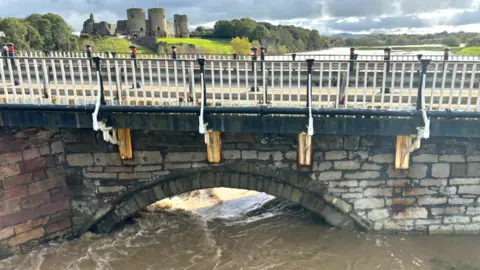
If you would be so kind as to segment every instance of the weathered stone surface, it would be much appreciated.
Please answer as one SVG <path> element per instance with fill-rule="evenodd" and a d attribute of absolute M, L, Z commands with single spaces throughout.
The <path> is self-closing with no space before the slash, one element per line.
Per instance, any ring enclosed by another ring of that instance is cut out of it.
<path fill-rule="evenodd" d="M 254 150 L 242 150 L 241 153 L 242 159 L 248 160 L 251 159 L 257 159 L 257 154 L 258 152 Z"/>
<path fill-rule="evenodd" d="M 422 154 L 420 155 L 414 155 L 412 158 L 414 163 L 435 163 L 439 161 L 439 157 L 438 155 L 426 154 Z"/>
<path fill-rule="evenodd" d="M 454 231 L 453 226 L 446 226 L 436 225 L 433 225 L 429 226 L 429 233 L 434 235 L 437 234 L 453 234 Z"/>
<path fill-rule="evenodd" d="M 393 219 L 391 220 L 387 220 L 383 221 L 384 227 L 385 230 L 392 231 L 410 231 L 414 229 L 414 220 L 397 219 Z"/>
<path fill-rule="evenodd" d="M 222 157 L 225 159 L 241 159 L 241 151 L 239 150 L 225 150 L 223 151 L 222 152 Z"/>
<path fill-rule="evenodd" d="M 378 186 L 383 185 L 387 182 L 383 181 L 379 181 L 375 180 L 370 181 L 368 180 L 362 180 L 364 181 L 359 181 L 359 187 L 365 187 Z"/>
<path fill-rule="evenodd" d="M 155 164 L 159 164 L 163 162 L 163 158 L 161 152 L 159 151 L 134 151 L 132 160 L 124 160 L 122 161 L 124 165 L 138 165 Z M 188 161 L 187 157 L 190 158 L 190 156 L 183 156 L 184 153 L 177 153 L 169 158 L 172 160 L 176 160 L 177 159 L 181 161 L 179 162 L 188 162 Z M 183 160 L 181 158 L 182 156 L 187 159 Z M 205 153 L 202 154 L 206 155 Z"/>
<path fill-rule="evenodd" d="M 454 177 L 466 177 L 467 175 L 467 164 L 459 164 L 453 163 L 455 164 L 451 164 L 451 176 Z"/>
<path fill-rule="evenodd" d="M 53 154 L 57 154 L 64 153 L 64 146 L 62 141 L 56 141 L 51 143 L 51 153 Z"/>
<path fill-rule="evenodd" d="M 6 227 L 8 228 L 4 228 L 0 229 L 0 240 L 3 240 L 8 238 L 14 235 L 14 227 Z"/>
<path fill-rule="evenodd" d="M 388 209 L 374 209 L 369 212 L 368 213 L 368 219 L 372 221 L 377 221 L 387 219 L 390 215 Z"/>
<path fill-rule="evenodd" d="M 359 136 L 345 136 L 344 141 L 344 149 L 349 150 L 357 150 L 359 146 L 360 138 Z"/>
<path fill-rule="evenodd" d="M 325 153 L 325 160 L 339 160 L 346 159 L 348 157 L 348 153 L 345 151 L 330 151 Z"/>
<path fill-rule="evenodd" d="M 427 208 L 417 207 L 411 207 L 407 208 L 403 211 L 395 214 L 393 217 L 395 219 L 424 219 L 428 217 L 428 213 L 426 209 Z"/>
<path fill-rule="evenodd" d="M 412 182 L 410 181 L 412 180 L 404 179 L 402 180 L 387 180 L 387 186 L 398 187 L 404 187 Z"/>
<path fill-rule="evenodd" d="M 143 172 L 137 172 L 133 173 L 119 173 L 118 178 L 120 180 L 127 180 L 144 179 L 148 179 L 151 177 L 151 173 Z"/>
<path fill-rule="evenodd" d="M 479 234 L 480 232 L 480 224 L 470 224 L 466 225 L 454 225 L 454 227 L 455 233 L 460 234 Z"/>
<path fill-rule="evenodd" d="M 464 163 L 465 161 L 465 156 L 461 155 L 442 155 L 439 157 L 439 161 L 441 162 L 456 163 L 454 162 Z"/>
<path fill-rule="evenodd" d="M 66 155 L 66 159 L 68 164 L 71 166 L 92 166 L 94 163 L 92 154 L 87 153 L 85 154 L 72 154 Z"/>
<path fill-rule="evenodd" d="M 88 173 L 84 173 L 84 177 L 94 179 L 116 179 L 117 177 L 117 173 L 104 173 L 102 172 L 98 173 L 94 173 L 86 172 Z"/>
<path fill-rule="evenodd" d="M 37 229 L 36 229 L 17 235 L 9 240 L 8 242 L 10 246 L 17 246 L 17 245 L 25 243 L 31 240 L 38 239 L 42 237 L 45 233 L 44 229 L 43 228 L 39 228 Z"/>
<path fill-rule="evenodd" d="M 427 174 L 428 168 L 426 165 L 420 164 L 412 164 L 410 167 L 408 175 L 412 178 L 418 178 L 416 179 L 425 178 Z"/>
<path fill-rule="evenodd" d="M 136 166 L 134 169 L 135 172 L 148 172 L 159 171 L 163 170 L 163 166 L 155 165 L 157 166 Z M 130 171 L 124 171 L 127 172 L 132 172 Z M 130 167 L 129 169 L 131 169 Z"/>
<path fill-rule="evenodd" d="M 473 203 L 474 201 L 473 199 L 459 198 L 449 198 L 448 203 L 448 204 L 453 205 L 468 205 Z"/>
<path fill-rule="evenodd" d="M 334 164 L 334 168 L 337 170 L 355 170 L 360 169 L 361 164 L 360 163 L 358 160 L 351 160 L 347 161 L 335 161 Z"/>
<path fill-rule="evenodd" d="M 449 196 L 457 194 L 457 187 L 453 186 L 454 187 L 440 187 L 438 193 L 440 195 L 449 195 Z"/>
<path fill-rule="evenodd" d="M 372 179 L 380 177 L 380 172 L 376 171 L 365 171 L 365 172 L 347 173 L 346 173 L 344 177 L 347 179 Z"/>
<path fill-rule="evenodd" d="M 361 199 L 354 202 L 354 208 L 357 209 L 368 209 L 381 208 L 385 206 L 385 201 L 384 199 L 374 198 L 363 198 L 365 199 Z"/>
<path fill-rule="evenodd" d="M 468 207 L 467 210 L 466 214 L 469 215 L 479 215 L 480 213 L 480 207 Z"/>
<path fill-rule="evenodd" d="M 369 157 L 369 161 L 376 163 L 393 163 L 394 161 L 394 155 L 392 154 L 378 154 Z"/>
<path fill-rule="evenodd" d="M 480 186 L 459 186 L 458 194 L 469 194 L 480 195 Z"/>
<path fill-rule="evenodd" d="M 364 197 L 363 193 L 345 193 L 341 194 L 341 197 L 345 199 L 353 199 L 362 198 Z"/>
<path fill-rule="evenodd" d="M 444 224 L 461 224 L 470 223 L 470 218 L 465 216 L 445 216 L 443 220 Z"/>
<path fill-rule="evenodd" d="M 349 151 L 349 159 L 352 160 L 358 159 L 359 160 L 367 160 L 369 156 L 369 155 L 368 151 Z"/>
<path fill-rule="evenodd" d="M 479 185 L 480 183 L 480 178 L 453 178 L 455 179 L 450 179 L 450 185 Z"/>
<path fill-rule="evenodd" d="M 197 162 L 206 161 L 206 152 L 174 152 L 172 153 L 168 153 L 165 158 L 165 162 L 167 163 L 183 162 L 187 163 L 188 162 Z M 160 162 L 162 161 L 158 162 L 158 161 L 154 163 L 162 163 Z M 242 157 L 244 152 L 245 151 L 242 151 Z M 256 155 L 256 150 L 255 152 L 255 157 Z"/>
<path fill-rule="evenodd" d="M 113 167 L 109 166 L 104 168 L 105 172 L 113 173 L 126 172 L 133 172 L 133 167 L 124 167 L 126 166 L 120 167 Z M 136 166 L 139 167 L 144 167 L 142 166 Z"/>
<path fill-rule="evenodd" d="M 113 187 L 106 186 L 102 186 L 98 188 L 98 189 L 100 193 L 117 193 L 125 191 L 127 189 L 123 186 L 111 186 Z"/>
<path fill-rule="evenodd" d="M 447 179 L 425 179 L 420 181 L 420 185 L 423 186 L 427 187 L 430 186 L 447 186 Z"/>
<path fill-rule="evenodd" d="M 433 164 L 432 167 L 432 177 L 439 178 L 449 177 L 450 175 L 450 164 L 446 163 L 440 163 L 438 164 Z"/>
<path fill-rule="evenodd" d="M 320 163 L 315 162 L 314 165 L 315 170 L 320 172 L 329 170 L 330 169 L 333 167 L 332 162 L 326 161 L 324 162 L 318 162 Z"/>
<path fill-rule="evenodd" d="M 271 152 L 261 152 L 261 150 L 258 154 L 258 159 L 261 160 L 270 160 Z"/>
<path fill-rule="evenodd" d="M 333 181 L 328 183 L 330 188 L 341 187 L 356 187 L 358 186 L 358 182 L 356 181 Z"/>
<path fill-rule="evenodd" d="M 446 204 L 447 202 L 447 198 L 443 198 L 427 197 L 422 197 L 418 199 L 418 204 L 421 205 L 431 205 Z"/>
<path fill-rule="evenodd" d="M 480 177 L 480 163 L 469 163 L 467 169 L 467 176 L 472 177 Z"/>
<path fill-rule="evenodd" d="M 94 162 L 96 166 L 121 166 L 122 162 L 118 153 L 94 153 Z"/>
<path fill-rule="evenodd" d="M 325 181 L 338 180 L 342 178 L 342 173 L 337 171 L 326 171 L 328 172 L 323 172 L 319 174 L 318 179 L 320 181 Z"/>
<path fill-rule="evenodd" d="M 338 209 L 344 213 L 350 213 L 352 210 L 352 206 L 346 202 L 338 198 L 334 198 L 331 202 L 331 204 L 337 207 L 337 209 Z"/>
<path fill-rule="evenodd" d="M 465 213 L 465 207 L 447 207 L 445 208 L 432 208 L 431 211 L 432 215 L 441 215 L 456 214 L 460 214 Z"/>
<path fill-rule="evenodd" d="M 383 169 L 381 168 L 383 167 L 377 164 L 372 164 L 366 163 L 362 165 L 361 169 L 364 170 L 370 170 L 375 171 Z"/>
<path fill-rule="evenodd" d="M 296 161 L 297 159 L 297 155 L 299 154 L 295 151 L 288 151 L 286 152 L 285 153 L 285 159 L 292 161 Z"/>

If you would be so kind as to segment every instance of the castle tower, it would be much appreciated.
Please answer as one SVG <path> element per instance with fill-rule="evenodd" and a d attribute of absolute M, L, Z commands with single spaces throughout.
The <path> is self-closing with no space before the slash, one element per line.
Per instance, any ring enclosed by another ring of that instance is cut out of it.
<path fill-rule="evenodd" d="M 186 15 L 182 15 L 176 14 L 174 16 L 175 32 L 175 36 L 181 38 L 189 38 L 190 31 L 189 33 L 188 17 Z"/>
<path fill-rule="evenodd" d="M 150 33 L 148 33 L 149 35 L 159 37 L 167 37 L 167 29 L 166 10 L 163 8 L 150 8 L 152 9 L 148 9 L 149 27 Z"/>
<path fill-rule="evenodd" d="M 130 36 L 135 37 L 142 37 L 146 35 L 147 31 L 146 21 L 145 17 L 145 13 L 144 9 L 140 8 L 130 8 L 132 9 L 127 9 L 127 18 L 128 32 Z"/>

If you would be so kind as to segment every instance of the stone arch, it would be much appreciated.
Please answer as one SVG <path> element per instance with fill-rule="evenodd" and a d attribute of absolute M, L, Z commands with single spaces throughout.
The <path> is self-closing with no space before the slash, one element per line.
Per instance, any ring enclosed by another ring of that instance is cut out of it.
<path fill-rule="evenodd" d="M 99 208 L 80 229 L 77 234 L 81 235 L 94 227 L 96 231 L 103 233 L 109 232 L 141 209 L 160 200 L 195 190 L 221 187 L 254 190 L 265 193 L 297 203 L 309 210 L 321 216 L 331 225 L 344 229 L 351 229 L 358 228 L 365 231 L 372 230 L 372 223 L 353 212 L 350 204 L 327 193 L 327 187 L 313 180 L 307 172 L 299 172 L 287 169 L 276 169 L 263 164 L 244 162 L 239 162 L 205 168 L 192 171 L 177 173 L 159 177 L 144 185 L 130 190 L 122 194 L 112 201 Z"/>

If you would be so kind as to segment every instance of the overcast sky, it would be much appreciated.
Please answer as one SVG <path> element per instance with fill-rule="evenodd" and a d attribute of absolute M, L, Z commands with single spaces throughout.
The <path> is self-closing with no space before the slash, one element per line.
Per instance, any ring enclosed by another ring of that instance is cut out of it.
<path fill-rule="evenodd" d="M 141 8 L 158 7 L 166 7 L 168 19 L 172 20 L 174 13 L 184 14 L 188 15 L 191 28 L 199 25 L 212 26 L 216 20 L 249 17 L 259 21 L 266 21 L 276 24 L 290 24 L 318 30 L 322 33 L 337 33 L 341 32 L 362 33 L 382 32 L 391 33 L 424 33 L 445 31 L 465 31 L 480 32 L 480 0 L 202 0 L 146 0 L 138 1 L 116 0 L 0 0 L 0 17 L 24 17 L 32 13 L 44 13 L 53 12 L 62 15 L 77 33 L 81 30 L 83 22 L 87 19 L 90 13 L 94 14 L 97 21 L 104 20 L 113 23 L 120 19 L 126 18 L 126 9 L 133 7 Z"/>

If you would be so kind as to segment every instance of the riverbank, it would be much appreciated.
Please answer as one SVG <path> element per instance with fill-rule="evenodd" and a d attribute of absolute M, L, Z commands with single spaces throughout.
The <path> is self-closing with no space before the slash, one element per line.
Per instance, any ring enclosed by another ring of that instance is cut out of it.
<path fill-rule="evenodd" d="M 393 46 L 391 47 L 392 51 L 403 51 L 407 52 L 422 51 L 426 51 L 443 52 L 445 48 L 441 46 L 430 46 L 424 47 L 418 46 L 406 47 L 402 46 L 398 47 Z M 458 47 L 449 47 L 449 48 L 452 54 L 453 53 L 460 55 L 480 55 L 480 46 L 474 46 L 470 47 L 466 47 L 464 48 Z M 385 48 L 383 47 L 361 46 L 360 47 L 356 47 L 357 50 L 362 50 L 366 51 L 373 50 L 382 50 Z"/>

